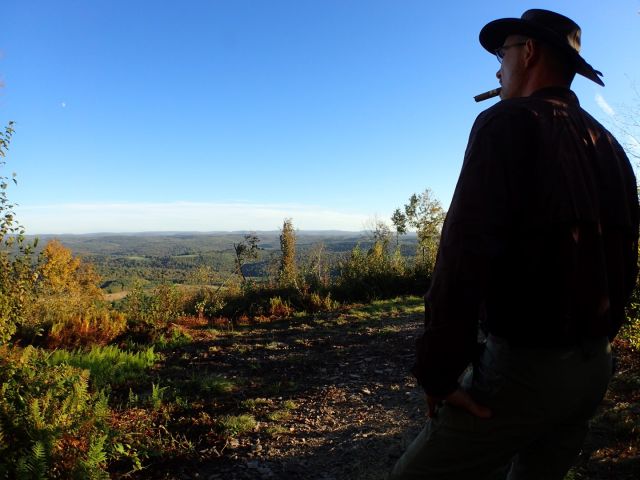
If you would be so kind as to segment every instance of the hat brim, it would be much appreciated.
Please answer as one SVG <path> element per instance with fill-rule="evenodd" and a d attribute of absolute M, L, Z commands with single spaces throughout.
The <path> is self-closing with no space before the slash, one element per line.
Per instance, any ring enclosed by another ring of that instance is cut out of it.
<path fill-rule="evenodd" d="M 570 59 L 574 64 L 576 72 L 602 86 L 605 86 L 600 77 L 602 73 L 596 70 L 582 58 L 576 50 L 572 48 L 565 42 L 560 39 L 554 32 L 532 24 L 528 21 L 517 18 L 505 18 L 492 21 L 484 26 L 479 35 L 480 44 L 489 52 L 493 54 L 499 48 L 503 45 L 506 38 L 510 35 L 522 35 L 544 41 L 556 47 Z"/>

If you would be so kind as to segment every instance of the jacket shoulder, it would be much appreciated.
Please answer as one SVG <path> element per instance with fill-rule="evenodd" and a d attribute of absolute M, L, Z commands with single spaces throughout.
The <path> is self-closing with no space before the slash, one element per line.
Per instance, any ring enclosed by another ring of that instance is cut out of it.
<path fill-rule="evenodd" d="M 507 128 L 509 129 L 521 127 L 526 128 L 536 121 L 544 107 L 539 101 L 532 101 L 528 98 L 516 98 L 501 101 L 485 110 L 478 115 L 474 124 L 473 130 L 479 130 L 488 127 L 503 129 Z"/>
<path fill-rule="evenodd" d="M 511 99 L 503 100 L 490 107 L 479 114 L 478 118 L 484 117 L 489 118 L 500 116 L 516 117 L 521 116 L 525 118 L 530 117 L 534 117 L 549 109 L 549 103 L 542 98 L 530 97 L 520 97 Z"/>

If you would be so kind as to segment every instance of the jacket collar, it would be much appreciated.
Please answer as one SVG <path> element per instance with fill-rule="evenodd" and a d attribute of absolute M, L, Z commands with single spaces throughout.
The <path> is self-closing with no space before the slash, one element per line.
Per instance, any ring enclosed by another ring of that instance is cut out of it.
<path fill-rule="evenodd" d="M 542 98 L 554 98 L 559 99 L 567 103 L 571 104 L 580 105 L 577 97 L 573 91 L 568 88 L 562 87 L 544 87 L 534 92 L 530 95 L 531 97 Z"/>

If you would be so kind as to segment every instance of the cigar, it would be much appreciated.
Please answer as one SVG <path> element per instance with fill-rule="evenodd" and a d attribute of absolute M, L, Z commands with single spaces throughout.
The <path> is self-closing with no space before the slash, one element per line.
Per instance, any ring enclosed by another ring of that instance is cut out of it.
<path fill-rule="evenodd" d="M 474 99 L 476 102 L 480 102 L 497 96 L 500 95 L 501 90 L 501 86 L 497 88 L 475 96 Z"/>

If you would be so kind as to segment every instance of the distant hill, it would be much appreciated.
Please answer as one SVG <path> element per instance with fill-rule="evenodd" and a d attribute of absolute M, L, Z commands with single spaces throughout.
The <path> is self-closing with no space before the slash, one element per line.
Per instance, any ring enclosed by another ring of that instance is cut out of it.
<path fill-rule="evenodd" d="M 56 235 L 44 234 L 30 237 L 37 237 L 41 246 L 51 239 L 57 239 L 78 255 L 109 255 L 171 256 L 209 253 L 213 251 L 231 251 L 233 244 L 242 241 L 245 234 L 254 233 L 260 238 L 260 246 L 266 250 L 276 250 L 280 248 L 279 239 L 280 231 L 240 231 L 236 232 L 155 232 L 121 233 L 69 234 Z M 328 251 L 336 252 L 349 251 L 358 243 L 365 245 L 371 242 L 370 234 L 364 231 L 356 232 L 330 230 L 326 231 L 297 231 L 297 246 L 302 250 L 314 245 L 322 243 Z M 415 246 L 416 240 L 415 234 L 411 233 L 400 238 L 401 244 Z"/>
<path fill-rule="evenodd" d="M 42 249 L 49 240 L 56 239 L 77 255 L 94 264 L 103 281 L 102 287 L 110 293 L 115 293 L 130 286 L 133 280 L 138 279 L 155 284 L 162 282 L 192 284 L 200 266 L 211 269 L 210 282 L 220 283 L 235 271 L 233 244 L 243 240 L 248 231 L 235 232 L 159 232 L 38 235 L 38 249 Z M 302 267 L 321 251 L 322 263 L 330 272 L 335 273 L 339 261 L 345 258 L 357 244 L 367 250 L 373 242 L 369 232 L 332 231 L 298 231 L 296 245 L 298 265 Z M 280 231 L 259 231 L 254 233 L 259 237 L 261 250 L 258 259 L 243 265 L 245 275 L 257 278 L 265 278 L 277 263 L 280 253 Z M 400 246 L 404 257 L 409 258 L 414 257 L 417 242 L 415 233 L 400 237 Z"/>

